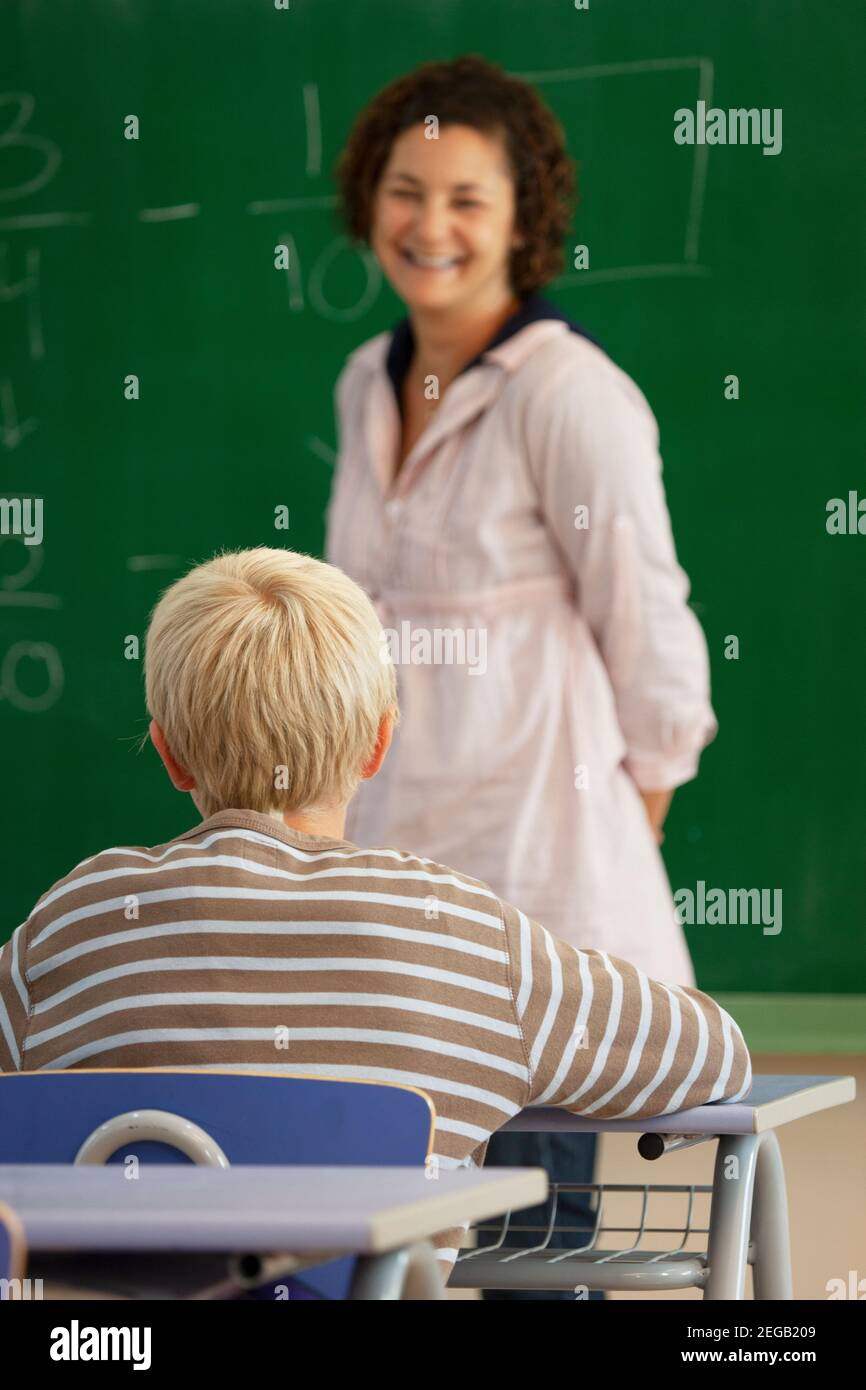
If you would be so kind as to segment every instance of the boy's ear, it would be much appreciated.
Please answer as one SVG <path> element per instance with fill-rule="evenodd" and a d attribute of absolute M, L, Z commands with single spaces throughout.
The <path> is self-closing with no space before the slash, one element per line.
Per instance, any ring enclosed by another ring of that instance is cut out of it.
<path fill-rule="evenodd" d="M 376 775 L 387 753 L 391 743 L 394 726 L 394 717 L 393 712 L 389 710 L 381 719 L 378 732 L 377 741 L 373 752 L 361 772 L 361 777 L 366 780 Z"/>
<path fill-rule="evenodd" d="M 155 720 L 151 720 L 149 727 L 150 738 L 164 765 L 171 781 L 177 790 L 187 792 L 194 790 L 196 786 L 194 777 L 179 765 L 174 759 L 169 748 L 162 730 Z"/>

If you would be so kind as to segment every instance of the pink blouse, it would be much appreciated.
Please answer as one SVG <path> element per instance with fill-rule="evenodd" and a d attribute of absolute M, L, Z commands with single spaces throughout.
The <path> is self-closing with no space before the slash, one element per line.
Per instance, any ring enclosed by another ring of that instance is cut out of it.
<path fill-rule="evenodd" d="M 346 835 L 363 847 L 390 845 L 428 857 L 487 882 L 496 893 L 575 946 L 597 948 L 626 959 L 656 979 L 691 986 L 695 977 L 663 864 L 637 790 L 673 788 L 695 776 L 700 751 L 715 735 L 705 637 L 688 603 L 689 581 L 677 562 L 661 477 L 657 424 L 635 382 L 550 307 L 550 315 L 525 321 L 454 380 L 394 481 L 401 426 L 395 390 L 387 370 L 391 333 L 379 334 L 350 355 L 335 388 L 341 449 L 328 514 L 327 558 L 364 586 L 377 606 L 396 663 L 402 718 L 379 775 L 361 785 L 349 808 Z"/>

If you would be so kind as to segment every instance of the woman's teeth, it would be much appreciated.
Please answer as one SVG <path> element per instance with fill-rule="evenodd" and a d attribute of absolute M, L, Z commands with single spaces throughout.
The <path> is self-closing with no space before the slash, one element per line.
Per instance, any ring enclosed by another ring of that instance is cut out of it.
<path fill-rule="evenodd" d="M 422 268 L 438 270 L 451 268 L 459 264 L 460 258 L 445 256 L 427 256 L 405 249 L 402 254 L 409 262 Z"/>

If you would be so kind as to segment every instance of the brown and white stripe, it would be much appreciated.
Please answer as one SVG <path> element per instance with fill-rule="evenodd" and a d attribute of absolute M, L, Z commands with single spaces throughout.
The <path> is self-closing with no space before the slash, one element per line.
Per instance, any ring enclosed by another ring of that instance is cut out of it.
<path fill-rule="evenodd" d="M 647 1117 L 717 1100 L 739 1100 L 751 1087 L 750 1057 L 737 1023 L 704 992 L 653 981 L 628 963 L 595 950 L 580 950 L 554 937 L 480 882 L 431 861 L 393 849 L 361 849 L 344 841 L 309 836 L 253 811 L 223 811 L 163 847 L 110 849 L 84 861 L 50 889 L 0 952 L 0 1069 L 178 1066 L 269 1069 L 412 1084 L 428 1092 L 436 1109 L 435 1155 L 444 1168 L 482 1161 L 489 1135 L 528 1104 L 554 1105 L 598 1118 Z M 460 1231 L 441 1235 L 438 1252 L 447 1278 Z"/>

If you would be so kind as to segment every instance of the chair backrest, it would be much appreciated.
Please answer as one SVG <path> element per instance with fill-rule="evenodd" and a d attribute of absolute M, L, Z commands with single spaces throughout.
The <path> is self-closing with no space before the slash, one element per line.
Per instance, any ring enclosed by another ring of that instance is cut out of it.
<path fill-rule="evenodd" d="M 38 1071 L 0 1074 L 0 1163 L 72 1163 L 95 1131 L 120 1115 L 143 1111 L 169 1112 L 211 1138 L 230 1164 L 341 1166 L 403 1166 L 424 1163 L 432 1145 L 435 1114 L 430 1098 L 417 1088 L 397 1084 L 315 1077 L 281 1072 L 225 1072 L 184 1069 Z M 344 1259 L 317 1267 L 288 1282 L 291 1297 L 345 1298 L 354 1271 L 355 1259 Z M 191 1163 L 189 1156 L 166 1144 L 127 1136 L 107 1163 L 125 1163 L 132 1155 L 140 1162 Z"/>
<path fill-rule="evenodd" d="M 10 1281 L 23 1281 L 25 1272 L 26 1260 L 26 1243 L 22 1226 L 15 1212 L 4 1203 L 0 1202 L 0 1301 L 15 1297 L 10 1285 Z"/>

